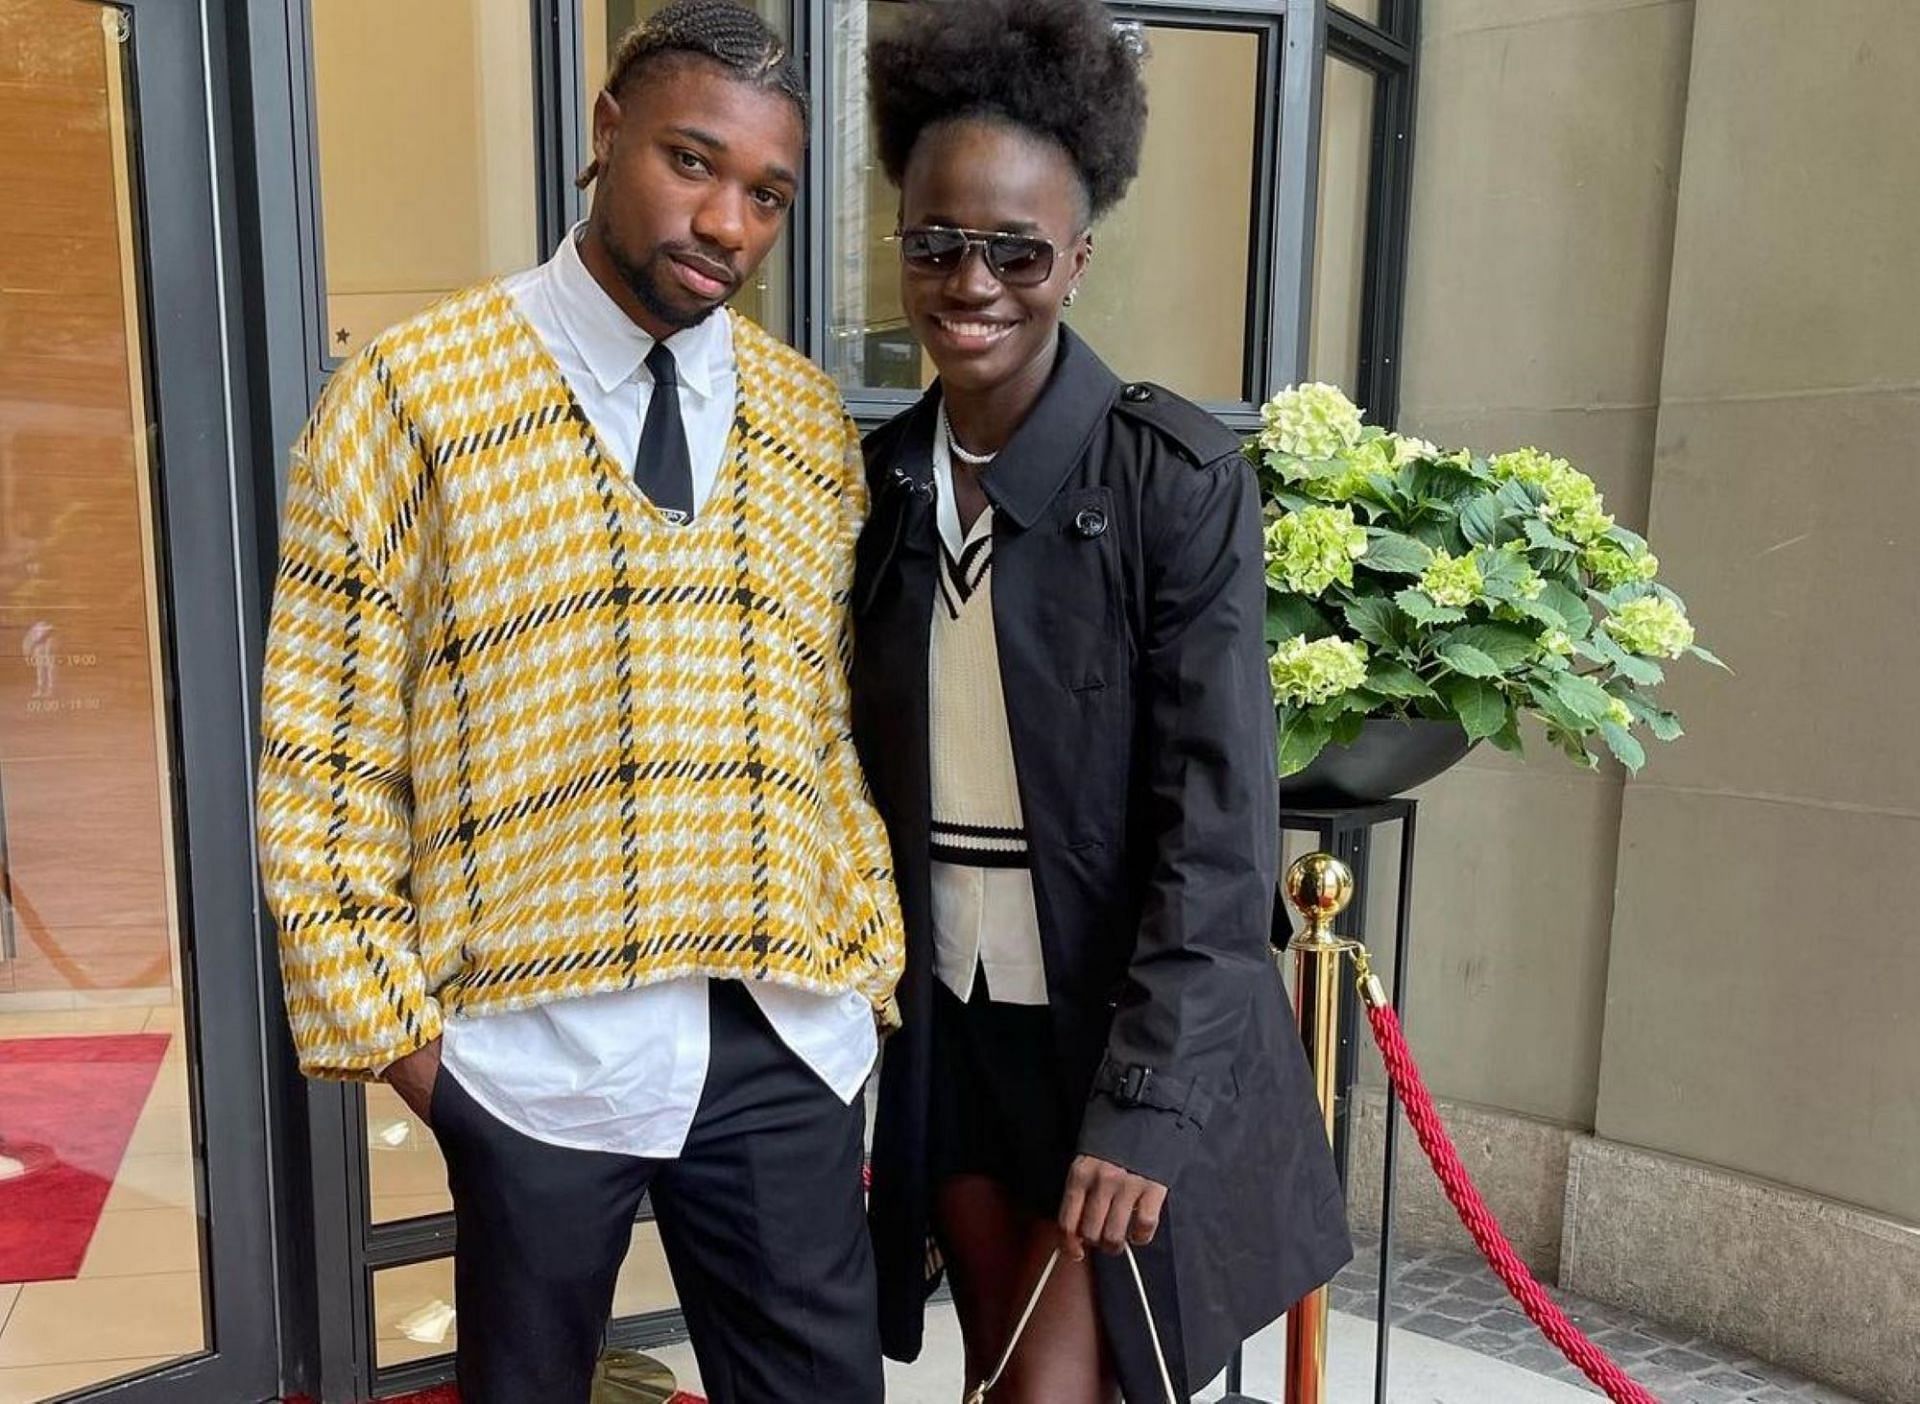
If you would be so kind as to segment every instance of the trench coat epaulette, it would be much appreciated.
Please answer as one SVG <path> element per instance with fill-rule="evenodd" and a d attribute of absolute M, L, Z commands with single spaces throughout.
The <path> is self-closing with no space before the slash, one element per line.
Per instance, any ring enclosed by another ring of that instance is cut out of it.
<path fill-rule="evenodd" d="M 1204 467 L 1239 451 L 1241 440 L 1210 414 L 1174 392 L 1151 382 L 1135 382 L 1124 385 L 1115 403 L 1116 412 L 1150 427 L 1196 467 Z"/>

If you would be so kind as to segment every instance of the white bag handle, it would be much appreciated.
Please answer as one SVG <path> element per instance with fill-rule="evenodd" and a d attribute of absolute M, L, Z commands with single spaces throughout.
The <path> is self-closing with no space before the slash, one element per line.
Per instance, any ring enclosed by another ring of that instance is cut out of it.
<path fill-rule="evenodd" d="M 989 1377 L 969 1395 L 966 1404 L 986 1404 L 988 1394 L 1001 1380 L 1019 1344 L 1062 1253 L 1057 1246 L 1050 1256 L 1027 1302 L 1001 1358 Z M 1172 1382 L 1138 1262 L 1130 1245 L 1124 1250 L 1139 1296 L 1167 1404 L 1181 1404 Z"/>

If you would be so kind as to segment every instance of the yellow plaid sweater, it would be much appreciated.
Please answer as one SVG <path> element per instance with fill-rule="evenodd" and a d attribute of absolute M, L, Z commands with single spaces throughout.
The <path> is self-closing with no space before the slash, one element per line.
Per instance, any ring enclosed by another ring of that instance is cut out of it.
<path fill-rule="evenodd" d="M 771 981 L 821 992 L 859 991 L 881 1006 L 899 975 L 903 941 L 885 833 L 869 801 L 849 734 L 846 664 L 851 549 L 867 505 L 857 435 L 824 375 L 748 321 L 735 318 L 739 410 L 711 502 L 691 526 L 669 526 L 604 451 L 543 344 L 496 283 L 465 292 L 387 333 L 337 372 L 293 452 L 265 675 L 258 837 L 296 1046 L 309 1074 L 365 1079 L 439 1034 L 443 1011 L 486 1013 L 697 974 Z"/>

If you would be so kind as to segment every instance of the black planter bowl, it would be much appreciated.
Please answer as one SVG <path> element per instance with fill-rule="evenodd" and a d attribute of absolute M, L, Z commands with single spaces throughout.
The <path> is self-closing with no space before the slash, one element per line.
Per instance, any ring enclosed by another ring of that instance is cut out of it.
<path fill-rule="evenodd" d="M 1443 773 L 1464 758 L 1474 747 L 1461 724 L 1451 721 L 1368 718 L 1358 739 L 1346 746 L 1329 744 L 1306 768 L 1279 781 L 1282 803 L 1289 808 L 1331 808 L 1381 802 L 1397 797 Z"/>

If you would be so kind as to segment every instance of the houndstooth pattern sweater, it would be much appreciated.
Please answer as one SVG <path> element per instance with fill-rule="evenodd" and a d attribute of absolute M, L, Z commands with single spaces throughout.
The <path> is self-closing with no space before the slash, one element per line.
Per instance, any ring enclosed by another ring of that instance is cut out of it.
<path fill-rule="evenodd" d="M 443 1010 L 479 1014 L 694 975 L 768 980 L 823 993 L 857 990 L 883 1006 L 902 966 L 902 935 L 885 832 L 871 807 L 848 731 L 846 667 L 852 545 L 867 506 L 857 433 L 823 374 L 745 319 L 734 319 L 740 386 L 738 417 L 709 507 L 691 526 L 670 526 L 602 449 L 548 353 L 496 283 L 458 295 L 383 335 L 336 374 L 292 454 L 264 686 L 258 838 L 297 1050 L 310 1075 L 366 1078 L 439 1035 Z"/>

